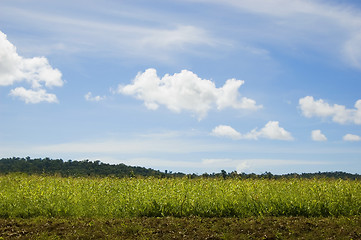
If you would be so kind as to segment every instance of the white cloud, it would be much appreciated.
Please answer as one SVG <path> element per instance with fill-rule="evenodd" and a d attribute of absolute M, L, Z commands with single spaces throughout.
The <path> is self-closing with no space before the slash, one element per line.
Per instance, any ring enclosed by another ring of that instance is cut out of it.
<path fill-rule="evenodd" d="M 253 139 L 257 140 L 259 138 L 264 138 L 278 140 L 293 140 L 293 138 L 291 134 L 283 128 L 279 126 L 279 122 L 277 121 L 269 121 L 261 130 L 257 131 L 257 129 L 254 129 L 250 132 L 244 135 L 244 138 L 249 139 Z"/>
<path fill-rule="evenodd" d="M 314 130 L 311 132 L 311 136 L 312 140 L 317 141 L 327 141 L 327 137 L 323 134 L 322 135 L 321 130 Z"/>
<path fill-rule="evenodd" d="M 213 129 L 211 134 L 215 136 L 222 137 L 228 137 L 234 139 L 239 139 L 241 138 L 241 134 L 231 127 L 229 126 L 224 125 L 220 125 Z"/>
<path fill-rule="evenodd" d="M 331 106 L 328 103 L 321 99 L 315 101 L 312 96 L 306 96 L 306 97 L 299 99 L 299 105 L 301 109 L 304 116 L 310 118 L 315 116 L 318 117 L 332 117 L 332 121 L 343 124 L 348 123 L 361 124 L 361 100 L 356 101 L 355 105 L 355 109 L 348 109 L 342 105 L 335 104 Z"/>
<path fill-rule="evenodd" d="M 347 135 L 343 136 L 343 140 L 346 141 L 361 141 L 361 137 L 357 135 L 351 134 L 345 134 Z"/>
<path fill-rule="evenodd" d="M 240 98 L 238 90 L 244 81 L 233 79 L 228 79 L 222 88 L 217 88 L 212 81 L 200 78 L 192 72 L 187 70 L 183 70 L 179 73 L 172 75 L 167 74 L 160 80 L 155 69 L 148 69 L 143 73 L 139 73 L 130 85 L 119 85 L 118 92 L 122 94 L 135 96 L 138 100 L 143 100 L 145 105 L 148 109 L 155 110 L 161 105 L 165 106 L 170 110 L 178 113 L 184 110 L 189 111 L 197 115 L 199 120 L 205 117 L 208 111 L 215 107 L 220 110 L 229 107 L 237 109 L 244 109 L 255 110 L 262 107 L 253 100 L 245 97 Z"/>
<path fill-rule="evenodd" d="M 264 138 L 276 140 L 293 140 L 293 138 L 291 134 L 283 128 L 279 126 L 279 122 L 277 121 L 269 121 L 261 130 L 257 131 L 257 129 L 254 129 L 248 133 L 244 134 L 241 134 L 231 127 L 230 126 L 220 125 L 213 129 L 211 134 L 215 136 L 222 137 L 229 137 L 235 139 L 251 139 L 256 140 L 260 138 Z"/>
<path fill-rule="evenodd" d="M 32 90 L 21 87 L 11 90 L 10 95 L 18 97 L 28 103 L 38 103 L 43 101 L 50 102 L 57 102 L 56 96 L 53 94 L 47 94 L 43 87 L 51 88 L 52 87 L 61 87 L 63 84 L 62 75 L 60 71 L 51 67 L 45 57 L 23 58 L 17 54 L 15 46 L 7 40 L 7 36 L 0 31 L 0 86 L 9 86 L 14 84 L 17 82 L 26 82 L 31 85 Z"/>
<path fill-rule="evenodd" d="M 19 88 L 12 89 L 9 94 L 10 95 L 14 97 L 18 97 L 26 103 L 30 103 L 34 104 L 42 102 L 57 103 L 58 101 L 56 95 L 48 93 L 43 89 L 32 90 L 30 89 L 26 89 L 22 87 L 17 87 Z"/>
<path fill-rule="evenodd" d="M 100 96 L 98 95 L 96 96 L 92 96 L 92 94 L 93 93 L 89 92 L 85 95 L 84 94 L 84 98 L 88 101 L 93 101 L 98 102 L 103 100 L 107 97 L 104 96 Z"/>

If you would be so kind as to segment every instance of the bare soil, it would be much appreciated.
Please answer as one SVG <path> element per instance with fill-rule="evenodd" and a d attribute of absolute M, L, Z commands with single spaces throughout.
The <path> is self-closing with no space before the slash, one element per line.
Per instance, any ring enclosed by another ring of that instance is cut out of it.
<path fill-rule="evenodd" d="M 225 239 L 336 239 L 361 239 L 361 215 L 356 217 L 320 218 L 292 217 L 268 217 L 246 218 L 202 218 L 198 217 L 182 218 L 169 217 L 157 218 L 132 218 L 110 219 L 58 218 L 3 219 L 0 219 L 0 240 L 11 239 L 129 239 L 206 239 L 210 240 Z"/>

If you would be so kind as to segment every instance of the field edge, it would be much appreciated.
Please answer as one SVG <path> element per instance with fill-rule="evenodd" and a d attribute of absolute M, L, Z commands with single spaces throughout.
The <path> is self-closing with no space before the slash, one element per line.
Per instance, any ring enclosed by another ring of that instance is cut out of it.
<path fill-rule="evenodd" d="M 126 218 L 50 218 L 40 217 L 24 219 L 20 218 L 0 218 L 0 239 L 119 239 L 361 239 L 361 216 L 354 216 L 352 217 L 264 217 L 232 218 L 172 217 L 148 217 Z"/>

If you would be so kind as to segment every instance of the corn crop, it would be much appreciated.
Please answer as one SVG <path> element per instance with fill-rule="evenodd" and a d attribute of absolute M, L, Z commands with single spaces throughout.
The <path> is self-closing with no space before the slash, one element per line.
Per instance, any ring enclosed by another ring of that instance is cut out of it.
<path fill-rule="evenodd" d="M 169 216 L 184 217 L 189 216 L 212 217 L 285 216 L 350 216 L 361 215 L 361 182 L 356 180 L 314 179 L 283 179 L 279 180 L 259 179 L 255 180 L 227 179 L 191 179 L 125 178 L 121 179 L 108 177 L 104 178 L 88 178 L 84 177 L 76 178 L 66 178 L 54 176 L 31 176 L 18 174 L 0 175 L 0 217 L 21 217 L 25 218 L 41 216 L 48 217 L 109 217 L 113 218 L 146 216 L 153 217 Z"/>

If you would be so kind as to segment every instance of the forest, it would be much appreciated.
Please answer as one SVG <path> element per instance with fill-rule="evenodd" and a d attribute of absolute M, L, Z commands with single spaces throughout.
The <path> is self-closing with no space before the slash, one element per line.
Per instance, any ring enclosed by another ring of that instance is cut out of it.
<path fill-rule="evenodd" d="M 29 157 L 22 158 L 18 157 L 13 157 L 11 158 L 4 158 L 0 159 L 0 174 L 18 173 L 33 174 L 58 175 L 65 177 L 73 176 L 74 177 L 86 176 L 103 177 L 111 176 L 120 178 L 127 177 L 146 177 L 169 178 L 187 177 L 188 178 L 220 178 L 263 179 L 297 178 L 304 178 L 308 179 L 319 178 L 324 178 L 347 179 L 352 180 L 361 179 L 361 175 L 337 171 L 333 172 L 299 173 L 290 173 L 281 175 L 277 175 L 267 172 L 261 174 L 249 173 L 237 173 L 236 171 L 228 172 L 222 169 L 219 173 L 188 174 L 166 170 L 164 172 L 148 168 L 137 166 L 129 166 L 122 163 L 118 164 L 112 164 L 104 163 L 98 160 L 94 161 L 84 160 L 79 161 L 75 160 L 69 160 L 65 161 L 61 159 L 39 158 L 33 159 Z"/>

